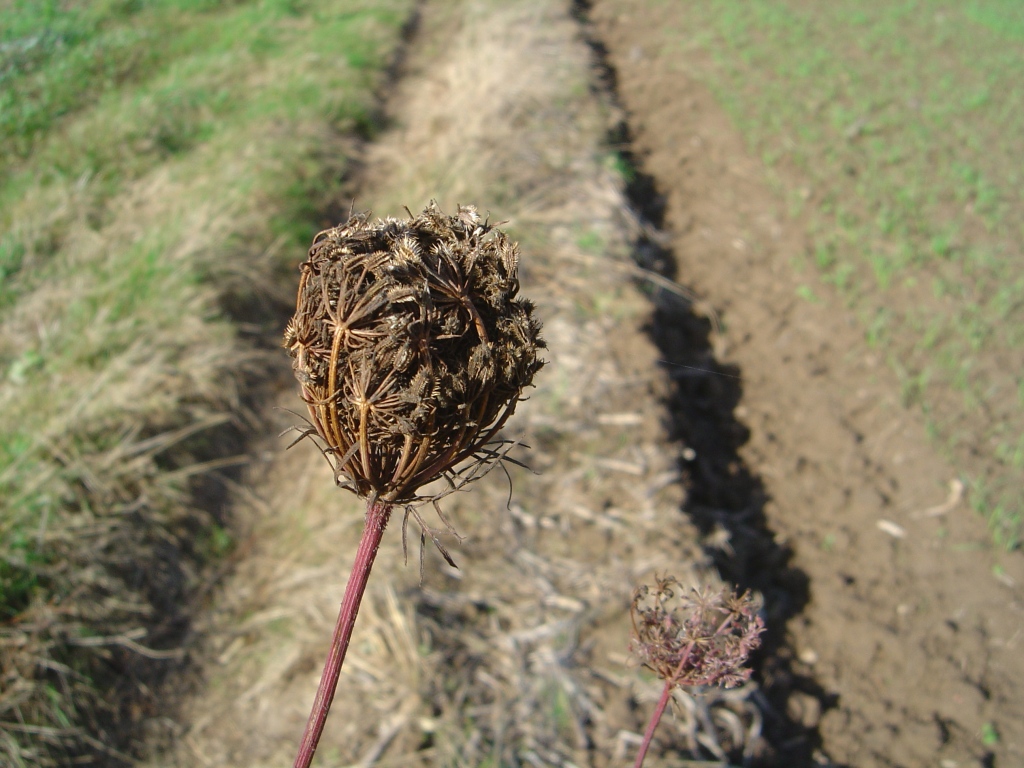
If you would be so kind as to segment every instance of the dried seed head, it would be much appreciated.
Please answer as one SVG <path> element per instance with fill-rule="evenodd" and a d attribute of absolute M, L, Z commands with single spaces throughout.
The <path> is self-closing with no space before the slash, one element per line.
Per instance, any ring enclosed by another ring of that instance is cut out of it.
<path fill-rule="evenodd" d="M 758 613 L 758 605 L 748 592 L 739 597 L 727 590 L 718 592 L 692 590 L 685 594 L 675 577 L 657 578 L 655 589 L 643 585 L 635 592 L 631 609 L 633 624 L 632 652 L 641 662 L 667 681 L 679 686 L 702 686 L 718 684 L 728 688 L 745 682 L 752 672 L 744 666 L 751 652 L 760 645 L 764 624 Z"/>
<path fill-rule="evenodd" d="M 324 442 L 339 484 L 362 496 L 400 503 L 417 500 L 417 490 L 468 459 L 485 462 L 496 455 L 485 448 L 512 413 L 521 395 L 543 363 L 537 356 L 544 343 L 539 337 L 540 326 L 529 301 L 518 297 L 518 246 L 481 218 L 473 207 L 460 207 L 456 216 L 444 215 L 433 202 L 419 216 L 405 221 L 389 218 L 371 223 L 367 214 L 353 215 L 346 224 L 318 233 L 302 266 L 296 310 L 284 337 L 316 433 Z"/>

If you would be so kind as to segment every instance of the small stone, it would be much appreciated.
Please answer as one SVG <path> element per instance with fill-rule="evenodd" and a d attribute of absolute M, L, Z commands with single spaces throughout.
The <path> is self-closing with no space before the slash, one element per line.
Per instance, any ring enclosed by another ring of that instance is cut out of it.
<path fill-rule="evenodd" d="M 804 692 L 797 691 L 790 694 L 787 703 L 787 715 L 793 721 L 808 729 L 816 728 L 820 722 L 821 712 L 821 705 L 817 698 Z"/>

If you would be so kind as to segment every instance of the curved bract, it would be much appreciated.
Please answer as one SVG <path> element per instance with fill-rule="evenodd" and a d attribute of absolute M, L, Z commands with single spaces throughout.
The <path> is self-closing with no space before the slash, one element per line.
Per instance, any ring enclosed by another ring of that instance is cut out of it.
<path fill-rule="evenodd" d="M 483 463 L 495 453 L 484 448 L 513 412 L 522 391 L 544 363 L 536 356 L 543 345 L 531 301 L 518 297 L 518 246 L 480 217 L 473 206 L 460 207 L 455 217 L 443 214 L 433 202 L 420 215 L 406 220 L 388 218 L 371 222 L 367 213 L 352 216 L 346 224 L 318 233 L 302 266 L 296 311 L 284 335 L 315 432 L 326 444 L 325 452 L 335 468 L 336 482 L 365 498 L 394 503 L 415 501 L 418 489 L 471 457 Z"/>

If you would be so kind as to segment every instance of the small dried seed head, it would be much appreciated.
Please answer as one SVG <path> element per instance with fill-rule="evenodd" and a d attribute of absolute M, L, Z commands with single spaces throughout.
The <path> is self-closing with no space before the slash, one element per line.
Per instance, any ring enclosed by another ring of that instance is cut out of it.
<path fill-rule="evenodd" d="M 540 325 L 529 301 L 518 297 L 518 246 L 480 217 L 472 206 L 460 207 L 456 216 L 444 215 L 433 202 L 420 215 L 409 220 L 387 219 L 370 222 L 368 214 L 353 215 L 347 223 L 317 234 L 301 271 L 296 311 L 285 332 L 285 341 L 315 431 L 324 442 L 339 483 L 364 497 L 399 503 L 417 500 L 417 490 L 468 459 L 483 461 L 495 455 L 484 448 L 512 413 L 523 391 L 543 364 L 538 358 Z"/>
<path fill-rule="evenodd" d="M 764 624 L 758 613 L 759 606 L 748 593 L 738 596 L 728 591 L 692 590 L 684 592 L 676 579 L 670 576 L 657 579 L 655 587 L 642 586 L 635 592 L 631 609 L 633 625 L 632 653 L 645 665 L 667 681 L 680 686 L 704 686 L 718 684 L 728 688 L 746 681 L 752 672 L 744 666 L 752 651 L 760 645 Z"/>

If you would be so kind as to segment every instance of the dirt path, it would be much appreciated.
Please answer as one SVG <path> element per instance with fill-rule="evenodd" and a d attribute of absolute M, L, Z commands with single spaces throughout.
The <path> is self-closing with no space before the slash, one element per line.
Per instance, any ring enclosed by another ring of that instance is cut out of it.
<path fill-rule="evenodd" d="M 318 758 L 317 765 L 620 765 L 634 752 L 661 686 L 627 664 L 630 592 L 641 582 L 669 572 L 692 584 L 717 582 L 697 545 L 697 531 L 683 514 L 677 457 L 682 447 L 668 441 L 663 403 L 672 385 L 657 363 L 658 350 L 644 332 L 652 307 L 634 283 L 631 242 L 639 228 L 603 140 L 616 118 L 604 94 L 593 86 L 590 54 L 568 9 L 531 1 L 427 4 L 400 81 L 386 104 L 391 128 L 369 149 L 355 190 L 359 206 L 394 215 L 436 197 L 446 211 L 472 201 L 501 218 L 523 246 L 522 283 L 544 321 L 549 363 L 506 431 L 532 447 L 516 455 L 538 474 L 511 468 L 513 494 L 503 473 L 496 471 L 444 505 L 465 541 L 446 541 L 461 569 L 449 569 L 433 549 L 426 548 L 420 585 L 415 524 L 410 525 L 411 563 L 403 563 L 400 518 L 385 537 Z M 284 440 L 269 441 L 238 498 L 237 513 L 251 531 L 207 625 L 202 679 L 176 718 L 176 735 L 152 765 L 275 766 L 290 764 L 314 692 L 362 522 L 358 502 L 333 487 L 328 467 L 309 444 L 284 452 Z M 750 754 L 767 750 L 752 687 L 697 701 L 681 695 L 679 715 L 663 727 L 651 766 L 659 753 Z M 280 407 L 297 408 L 295 387 L 282 354 Z M 280 427 L 294 423 L 294 417 L 280 413 Z"/>
<path fill-rule="evenodd" d="M 679 73 L 685 63 L 653 56 L 650 16 L 628 15 L 624 1 L 596 2 L 587 34 L 566 8 L 535 0 L 511 3 L 426 4 L 398 85 L 386 104 L 392 126 L 370 150 L 354 191 L 358 206 L 393 215 L 436 196 L 445 210 L 473 201 L 503 220 L 524 246 L 524 292 L 539 304 L 551 361 L 507 431 L 533 447 L 521 455 L 539 474 L 513 470 L 513 493 L 497 471 L 445 508 L 466 540 L 452 548 L 461 570 L 452 570 L 428 547 L 420 585 L 414 527 L 410 565 L 404 565 L 399 524 L 385 538 L 317 765 L 624 765 L 634 749 L 659 685 L 626 664 L 629 593 L 652 574 L 670 572 L 694 582 L 724 577 L 763 592 L 772 635 L 756 684 L 727 697 L 679 698 L 676 719 L 664 724 L 648 766 L 678 765 L 685 755 L 764 765 L 1014 765 L 1024 759 L 1018 652 L 1023 574 L 1015 560 L 995 579 L 984 529 L 962 504 L 945 504 L 955 472 L 930 451 L 920 423 L 898 406 L 896 385 L 841 309 L 799 300 L 791 256 L 804 247 L 724 117 L 700 86 Z M 329 469 L 308 444 L 287 452 L 273 439 L 237 496 L 237 516 L 249 531 L 206 625 L 199 684 L 164 731 L 175 735 L 150 765 L 276 767 L 289 764 L 310 704 L 361 525 L 360 505 L 332 485 Z M 628 112 L 628 138 L 643 172 L 626 188 L 606 138 L 623 131 L 609 85 Z M 639 276 L 633 261 L 671 271 L 706 299 L 697 308 Z M 282 354 L 278 406 L 295 409 L 298 401 Z M 981 741 L 986 722 L 999 734 L 995 745 Z M 633 215 L 626 191 L 648 219 Z M 276 411 L 282 429 L 296 419 Z M 716 312 L 726 331 L 711 331 Z"/>

